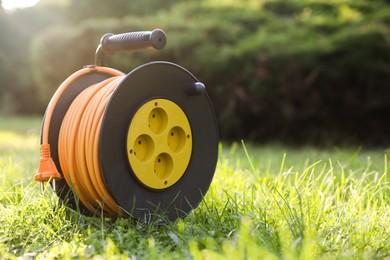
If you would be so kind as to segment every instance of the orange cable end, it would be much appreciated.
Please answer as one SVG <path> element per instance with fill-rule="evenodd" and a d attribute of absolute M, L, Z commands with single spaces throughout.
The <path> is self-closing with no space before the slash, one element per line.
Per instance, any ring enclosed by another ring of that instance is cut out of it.
<path fill-rule="evenodd" d="M 51 156 L 50 148 L 50 144 L 42 144 L 41 147 L 41 156 L 39 165 L 38 169 L 38 173 L 34 176 L 34 181 L 41 182 L 47 182 L 51 180 L 57 180 L 61 179 L 61 176 L 57 169 L 55 164 Z"/>

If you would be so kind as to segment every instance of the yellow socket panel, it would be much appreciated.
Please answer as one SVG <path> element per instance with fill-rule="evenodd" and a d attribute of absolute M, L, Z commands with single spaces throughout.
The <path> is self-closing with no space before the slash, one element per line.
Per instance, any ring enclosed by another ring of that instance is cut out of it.
<path fill-rule="evenodd" d="M 190 161 L 192 152 L 192 133 L 189 121 L 183 110 L 175 103 L 167 99 L 160 98 L 151 100 L 142 105 L 135 114 L 130 124 L 127 136 L 127 153 L 130 164 L 133 171 L 138 180 L 147 187 L 152 189 L 159 190 L 168 188 L 175 184 L 184 174 Z"/>

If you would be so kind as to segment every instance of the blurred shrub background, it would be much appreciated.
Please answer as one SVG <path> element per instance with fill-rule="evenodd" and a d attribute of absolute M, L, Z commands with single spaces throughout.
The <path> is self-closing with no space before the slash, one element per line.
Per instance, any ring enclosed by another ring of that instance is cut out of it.
<path fill-rule="evenodd" d="M 221 137 L 225 139 L 249 139 L 262 142 L 273 140 L 302 144 L 364 144 L 385 146 L 390 144 L 390 9 L 388 0 L 134 0 L 97 1 L 90 0 L 40 0 L 37 6 L 9 12 L 0 9 L 0 114 L 42 114 L 51 96 L 62 81 L 84 65 L 93 64 L 95 50 L 102 35 L 108 32 L 115 33 L 160 28 L 166 31 L 168 38 L 167 47 L 162 51 L 137 52 L 109 57 L 109 66 L 128 72 L 140 64 L 154 60 L 167 60 L 184 66 L 205 83 L 218 117 Z"/>

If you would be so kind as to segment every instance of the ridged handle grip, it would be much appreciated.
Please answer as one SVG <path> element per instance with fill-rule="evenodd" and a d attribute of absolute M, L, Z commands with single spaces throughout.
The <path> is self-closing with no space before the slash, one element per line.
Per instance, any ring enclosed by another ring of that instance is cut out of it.
<path fill-rule="evenodd" d="M 114 35 L 115 34 L 105 34 L 101 39 L 100 44 L 102 49 L 105 53 L 110 55 L 119 52 L 125 51 L 142 50 L 147 48 L 152 47 L 156 49 L 161 49 L 165 47 L 167 41 L 165 32 L 159 29 L 156 29 L 152 31 L 133 32 Z"/>

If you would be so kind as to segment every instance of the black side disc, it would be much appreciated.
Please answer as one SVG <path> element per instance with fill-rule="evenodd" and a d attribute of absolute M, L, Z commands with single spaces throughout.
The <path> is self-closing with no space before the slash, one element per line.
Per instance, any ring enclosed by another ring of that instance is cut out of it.
<path fill-rule="evenodd" d="M 216 118 L 209 97 L 204 91 L 204 86 L 190 73 L 178 65 L 166 62 L 152 62 L 139 67 L 129 73 L 119 85 L 113 94 L 106 108 L 101 129 L 100 146 L 99 150 L 101 167 L 107 188 L 118 204 L 133 217 L 137 219 L 147 218 L 156 213 L 163 213 L 170 219 L 183 218 L 199 204 L 209 187 L 215 171 L 218 155 L 218 132 Z M 191 159 L 187 168 L 180 180 L 168 189 L 160 190 L 153 190 L 146 187 L 137 180 L 133 172 L 128 159 L 126 145 L 127 133 L 132 119 L 138 108 L 147 101 L 156 98 L 163 98 L 173 101 L 184 111 L 191 126 L 193 143 Z"/>

